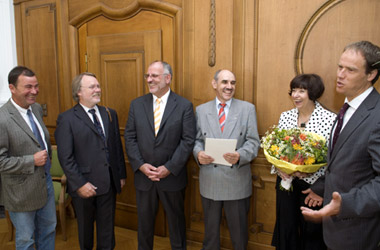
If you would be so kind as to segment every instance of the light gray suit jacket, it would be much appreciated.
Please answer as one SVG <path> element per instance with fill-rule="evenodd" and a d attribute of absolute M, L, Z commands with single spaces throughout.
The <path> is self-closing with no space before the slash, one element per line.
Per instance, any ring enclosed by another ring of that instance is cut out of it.
<path fill-rule="evenodd" d="M 34 154 L 42 149 L 32 131 L 19 112 L 10 100 L 0 108 L 0 165 L 2 202 L 6 209 L 13 212 L 19 212 L 32 211 L 40 208 L 45 205 L 47 198 L 46 180 L 44 167 L 35 167 L 34 162 Z M 49 133 L 42 120 L 42 107 L 38 104 L 32 104 L 32 110 L 43 129 L 45 134 L 45 140 L 47 143 L 50 151 L 50 140 Z"/>
<path fill-rule="evenodd" d="M 329 146 L 329 154 L 331 154 L 329 159 L 325 177 L 320 177 L 312 187 L 313 191 L 320 194 L 324 194 L 324 205 L 328 204 L 332 198 L 332 194 L 335 190 L 340 193 L 342 198 L 342 203 L 340 213 L 336 216 L 328 217 L 323 221 L 324 239 L 328 247 L 332 249 L 357 250 L 367 250 L 380 249 L 380 97 L 375 88 L 357 109 L 341 132 L 333 150 Z M 330 134 L 330 145 L 332 141 Z"/>
<path fill-rule="evenodd" d="M 197 154 L 205 149 L 205 138 L 214 138 L 237 139 L 236 151 L 240 154 L 240 159 L 238 163 L 232 167 L 228 166 L 212 164 L 206 165 L 200 165 L 199 181 L 200 185 L 200 192 L 203 197 L 214 200 L 236 200 L 249 197 L 252 193 L 252 181 L 250 163 L 257 155 L 260 143 L 257 126 L 255 106 L 250 103 L 236 99 L 232 99 L 231 105 L 224 128 L 223 134 L 220 128 L 217 110 L 216 109 L 216 99 L 196 107 L 197 132 L 195 144 L 193 151 L 194 156 L 197 162 Z"/>

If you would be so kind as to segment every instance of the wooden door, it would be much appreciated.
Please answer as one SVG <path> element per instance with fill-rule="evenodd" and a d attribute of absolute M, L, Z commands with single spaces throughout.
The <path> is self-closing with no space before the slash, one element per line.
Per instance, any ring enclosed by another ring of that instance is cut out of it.
<path fill-rule="evenodd" d="M 102 88 L 102 92 L 101 105 L 107 106 L 116 110 L 118 114 L 121 135 L 124 147 L 124 130 L 128 115 L 130 103 L 134 99 L 149 92 L 145 81 L 143 75 L 150 63 L 156 60 L 162 60 L 162 34 L 161 30 L 145 30 L 135 32 L 93 35 L 85 37 L 86 43 L 83 51 L 85 62 L 81 64 L 81 71 L 87 71 L 96 74 Z M 137 230 L 137 212 L 134 182 L 134 174 L 126 157 L 127 177 L 127 182 L 121 194 L 117 196 L 116 219 L 116 225 L 130 229 Z M 166 236 L 166 218 L 162 207 L 160 205 L 156 223 L 156 229 L 155 233 L 162 236 Z"/>

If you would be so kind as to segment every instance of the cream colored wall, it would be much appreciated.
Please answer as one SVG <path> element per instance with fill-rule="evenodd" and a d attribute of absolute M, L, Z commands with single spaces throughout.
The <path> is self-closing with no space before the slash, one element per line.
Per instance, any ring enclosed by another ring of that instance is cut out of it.
<path fill-rule="evenodd" d="M 15 25 L 14 22 L 14 11 L 12 1 L 6 0 L 0 0 L 0 30 L 2 35 L 2 39 L 0 39 L 0 59 L 1 57 L 0 64 L 0 107 L 10 98 L 10 92 L 8 86 L 8 74 L 11 69 L 17 64 L 16 53 L 15 31 L 14 30 Z"/>

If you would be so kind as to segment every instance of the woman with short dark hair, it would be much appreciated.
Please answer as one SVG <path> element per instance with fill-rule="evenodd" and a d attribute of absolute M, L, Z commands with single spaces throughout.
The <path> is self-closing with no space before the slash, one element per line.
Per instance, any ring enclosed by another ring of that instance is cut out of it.
<path fill-rule="evenodd" d="M 272 165 L 272 173 L 277 173 L 276 194 L 276 222 L 272 241 L 272 245 L 278 250 L 321 250 L 326 249 L 323 239 L 322 230 L 322 225 L 305 221 L 301 213 L 300 206 L 307 206 L 317 209 L 321 208 L 323 199 L 311 191 L 310 186 L 320 177 L 324 175 L 325 171 L 325 167 L 320 168 L 317 172 L 308 175 L 297 172 L 290 176 L 280 171 Z M 281 129 L 289 129 L 298 127 L 323 136 L 328 140 L 336 115 L 322 107 L 322 105 L 316 100 L 321 97 L 324 91 L 324 85 L 322 80 L 317 74 L 302 74 L 297 76 L 291 81 L 289 94 L 293 101 L 295 108 L 281 114 L 278 126 Z M 306 196 L 311 194 L 314 199 L 310 199 L 306 205 L 305 200 Z M 292 189 L 286 190 L 281 186 L 281 182 L 289 187 L 292 185 Z"/>

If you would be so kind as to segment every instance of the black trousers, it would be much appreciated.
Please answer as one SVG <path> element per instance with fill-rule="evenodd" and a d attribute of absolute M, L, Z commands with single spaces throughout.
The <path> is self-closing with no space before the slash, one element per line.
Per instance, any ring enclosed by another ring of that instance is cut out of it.
<path fill-rule="evenodd" d="M 114 223 L 116 200 L 116 192 L 112 184 L 109 190 L 106 194 L 85 199 L 78 197 L 73 197 L 72 199 L 77 218 L 79 243 L 82 250 L 88 250 L 93 249 L 94 233 L 94 223 L 96 220 L 97 245 L 97 249 L 102 250 L 114 249 L 115 245 L 114 228 Z"/>
<path fill-rule="evenodd" d="M 222 207 L 225 213 L 232 243 L 234 250 L 244 250 L 247 248 L 248 240 L 248 214 L 250 206 L 250 197 L 238 200 L 216 201 L 202 197 L 201 196 L 204 215 L 205 232 L 205 236 L 202 249 L 207 250 L 220 250 L 220 226 L 222 214 Z"/>
<path fill-rule="evenodd" d="M 165 211 L 168 222 L 171 247 L 174 250 L 186 250 L 186 227 L 184 211 L 184 205 L 185 189 L 178 191 L 162 191 L 154 184 L 150 190 L 146 191 L 136 190 L 136 196 L 138 215 L 138 250 L 149 250 L 153 249 L 154 229 L 155 220 L 158 208 L 159 201 L 161 201 Z"/>

